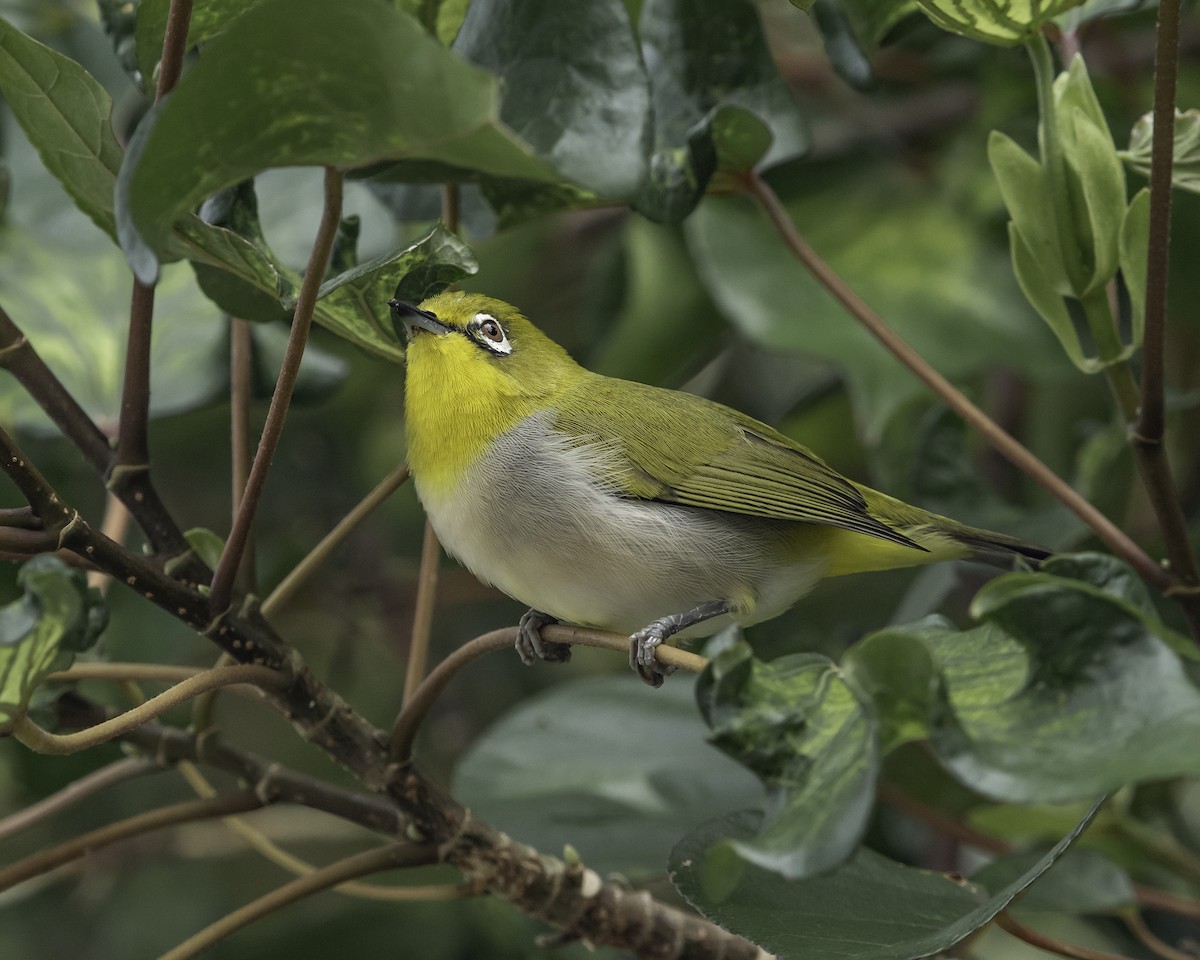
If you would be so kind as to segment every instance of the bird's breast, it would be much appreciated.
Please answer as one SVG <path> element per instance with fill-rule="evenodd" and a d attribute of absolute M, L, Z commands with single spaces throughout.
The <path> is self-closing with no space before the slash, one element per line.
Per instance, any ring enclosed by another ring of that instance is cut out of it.
<path fill-rule="evenodd" d="M 622 478 L 631 468 L 619 449 L 602 438 L 571 438 L 553 430 L 545 413 L 531 415 L 495 440 L 452 484 L 426 482 L 419 471 L 414 472 L 418 492 L 442 545 L 477 575 L 523 603 L 564 620 L 629 633 L 658 617 L 681 612 L 712 599 L 732 599 L 753 608 L 758 599 L 769 598 L 772 609 L 757 612 L 773 616 L 809 589 L 820 575 L 819 557 L 798 557 L 793 549 L 797 525 L 638 499 L 623 493 Z"/>

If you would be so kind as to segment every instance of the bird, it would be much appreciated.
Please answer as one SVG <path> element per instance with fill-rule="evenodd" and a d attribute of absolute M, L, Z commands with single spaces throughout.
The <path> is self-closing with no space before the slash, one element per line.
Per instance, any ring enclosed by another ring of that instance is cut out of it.
<path fill-rule="evenodd" d="M 390 299 L 394 324 L 406 339 L 405 428 L 409 468 L 428 519 L 444 549 L 480 578 L 530 608 L 517 625 L 516 649 L 524 662 L 567 660 L 569 646 L 542 640 L 542 627 L 563 622 L 629 635 L 630 665 L 654 687 L 671 671 L 656 658 L 656 647 L 670 639 L 691 640 L 713 635 L 732 622 L 744 627 L 780 615 L 825 578 L 967 558 L 1012 567 L 1017 557 L 1034 568 L 1050 551 L 1009 536 L 967 526 L 842 477 L 807 447 L 742 412 L 694 394 L 601 375 L 584 368 L 513 305 L 481 294 L 450 290 L 413 304 Z"/>

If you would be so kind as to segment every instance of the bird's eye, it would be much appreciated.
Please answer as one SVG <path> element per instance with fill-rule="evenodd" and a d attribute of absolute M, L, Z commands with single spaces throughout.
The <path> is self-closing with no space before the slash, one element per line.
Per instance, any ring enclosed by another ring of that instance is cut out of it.
<path fill-rule="evenodd" d="M 512 347 L 503 327 L 495 317 L 485 313 L 481 313 L 476 315 L 470 329 L 471 334 L 480 345 L 495 354 L 506 355 L 512 353 Z"/>

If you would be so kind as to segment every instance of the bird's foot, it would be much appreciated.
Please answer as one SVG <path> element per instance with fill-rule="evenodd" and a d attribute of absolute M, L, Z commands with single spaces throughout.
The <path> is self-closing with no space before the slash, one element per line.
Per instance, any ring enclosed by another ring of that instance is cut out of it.
<path fill-rule="evenodd" d="M 630 665 L 646 683 L 656 688 L 662 685 L 666 677 L 676 670 L 676 666 L 659 663 L 656 653 L 656 648 L 680 629 L 676 624 L 678 617 L 664 617 L 655 621 L 631 635 L 629 642 L 629 659 Z"/>
<path fill-rule="evenodd" d="M 542 627 L 559 623 L 558 619 L 531 608 L 520 618 L 515 648 L 523 663 L 528 667 L 538 660 L 554 663 L 567 663 L 571 656 L 570 644 L 546 641 L 541 637 Z"/>

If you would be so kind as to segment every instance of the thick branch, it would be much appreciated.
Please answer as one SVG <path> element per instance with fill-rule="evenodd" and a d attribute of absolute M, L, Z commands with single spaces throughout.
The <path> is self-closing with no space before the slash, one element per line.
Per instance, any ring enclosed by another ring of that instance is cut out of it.
<path fill-rule="evenodd" d="M 325 197 L 323 214 L 298 296 L 288 342 L 260 441 L 232 529 L 214 573 L 210 601 L 214 614 L 221 614 L 229 607 L 233 581 L 248 541 L 250 530 L 265 484 L 267 475 L 281 436 L 311 326 L 318 291 L 327 267 L 341 217 L 343 174 L 334 168 L 328 166 L 325 171 Z"/>

